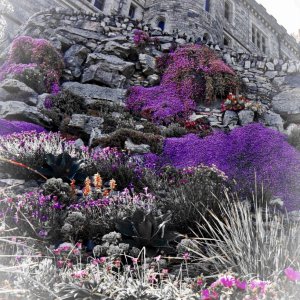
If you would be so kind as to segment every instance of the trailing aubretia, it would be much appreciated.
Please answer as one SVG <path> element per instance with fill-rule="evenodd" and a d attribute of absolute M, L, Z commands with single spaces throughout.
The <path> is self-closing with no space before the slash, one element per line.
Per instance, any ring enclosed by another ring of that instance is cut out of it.
<path fill-rule="evenodd" d="M 44 128 L 38 125 L 22 121 L 13 121 L 2 119 L 0 119 L 0 136 L 7 135 L 14 133 L 19 133 L 29 131 L 35 131 L 39 133 L 42 132 L 46 131 L 45 130 Z"/>
<path fill-rule="evenodd" d="M 231 179 L 235 179 L 239 190 L 246 193 L 251 191 L 255 181 L 255 172 L 258 183 L 263 183 L 266 190 L 269 190 L 272 194 L 283 198 L 286 206 L 289 210 L 299 209 L 300 205 L 299 201 L 300 191 L 297 182 L 299 182 L 300 160 L 300 156 L 299 152 L 288 144 L 284 135 L 274 130 L 266 128 L 260 124 L 251 124 L 247 126 L 233 130 L 231 133 L 227 134 L 219 132 L 200 140 L 196 135 L 189 134 L 182 138 L 174 138 L 166 139 L 164 150 L 164 160 L 180 168 L 202 164 L 209 165 L 214 164 L 227 175 Z"/>
<path fill-rule="evenodd" d="M 212 50 L 205 46 L 193 45 L 189 45 L 180 48 L 168 56 L 167 60 L 164 55 L 164 61 L 165 71 L 160 85 L 155 87 L 148 88 L 140 87 L 132 87 L 126 106 L 132 111 L 138 113 L 154 122 L 168 124 L 174 121 L 183 121 L 195 108 L 197 102 L 212 101 L 217 95 L 221 96 L 234 89 L 237 85 L 233 70 L 229 67 L 216 56 Z M 157 64 L 161 66 L 161 61 Z"/>
<path fill-rule="evenodd" d="M 45 92 L 50 92 L 57 93 L 59 86 L 59 80 L 62 74 L 63 67 L 64 65 L 62 57 L 49 41 L 42 39 L 37 39 L 27 36 L 22 36 L 15 39 L 12 44 L 6 63 L 0 68 L 0 81 L 6 78 L 15 78 L 25 83 L 40 93 Z"/>

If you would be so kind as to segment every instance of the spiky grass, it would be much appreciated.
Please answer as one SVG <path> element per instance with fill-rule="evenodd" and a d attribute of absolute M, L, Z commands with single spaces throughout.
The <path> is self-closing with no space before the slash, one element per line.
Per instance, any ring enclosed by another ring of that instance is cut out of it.
<path fill-rule="evenodd" d="M 197 224 L 198 229 L 195 233 L 196 237 L 193 241 L 193 247 L 188 250 L 201 262 L 209 263 L 210 270 L 218 274 L 230 269 L 241 276 L 250 277 L 256 277 L 265 280 L 276 280 L 286 267 L 292 265 L 299 268 L 300 262 L 300 222 L 290 220 L 287 213 L 280 213 L 270 209 L 267 205 L 263 206 L 259 205 L 260 201 L 254 196 L 252 205 L 248 202 L 235 201 L 226 193 L 226 200 L 219 204 L 220 207 L 221 217 L 216 215 L 213 211 L 209 211 L 209 218 L 199 212 L 201 218 L 204 222 Z"/>

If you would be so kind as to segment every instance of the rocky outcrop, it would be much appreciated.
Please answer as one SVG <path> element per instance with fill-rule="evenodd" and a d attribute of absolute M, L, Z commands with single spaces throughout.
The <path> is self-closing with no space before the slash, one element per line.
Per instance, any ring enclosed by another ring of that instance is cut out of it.
<path fill-rule="evenodd" d="M 74 94 L 84 98 L 87 105 L 92 106 L 100 101 L 106 101 L 110 104 L 116 104 L 123 105 L 125 100 L 127 91 L 126 89 L 121 89 L 105 87 L 100 86 L 92 84 L 83 84 L 76 82 L 65 82 L 62 88 L 73 93 Z"/>

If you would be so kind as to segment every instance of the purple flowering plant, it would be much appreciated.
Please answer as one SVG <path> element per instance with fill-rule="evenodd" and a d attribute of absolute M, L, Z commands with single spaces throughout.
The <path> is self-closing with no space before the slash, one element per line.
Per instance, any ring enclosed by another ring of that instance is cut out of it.
<path fill-rule="evenodd" d="M 181 138 L 170 138 L 165 140 L 164 151 L 164 157 L 165 163 L 169 163 L 178 168 L 182 168 L 204 164 L 209 166 L 214 165 L 228 176 L 232 180 L 236 180 L 238 190 L 244 193 L 251 193 L 256 180 L 258 184 L 263 184 L 265 190 L 269 190 L 273 195 L 283 199 L 286 207 L 289 210 L 299 209 L 300 205 L 299 199 L 300 193 L 299 185 L 300 163 L 300 155 L 298 151 L 288 144 L 284 135 L 272 129 L 267 128 L 260 124 L 254 123 L 234 130 L 228 134 L 221 132 L 216 133 L 201 140 L 198 136 L 191 134 L 187 135 Z"/>
<path fill-rule="evenodd" d="M 64 65 L 61 54 L 52 46 L 50 42 L 44 39 L 37 39 L 27 36 L 20 36 L 13 41 L 7 60 L 0 68 L 0 82 L 6 78 L 14 78 L 20 80 L 40 93 L 47 92 L 57 92 L 57 88 L 59 87 L 59 80 L 61 76 Z"/>
<path fill-rule="evenodd" d="M 151 88 L 139 87 L 132 87 L 127 102 L 128 109 L 143 116 L 156 123 L 168 124 L 175 121 L 176 122 L 184 121 L 192 112 L 196 107 L 196 103 L 210 101 L 218 95 L 222 95 L 233 89 L 237 86 L 235 75 L 233 70 L 220 60 L 212 50 L 205 46 L 193 45 L 188 45 L 177 49 L 175 52 L 169 54 L 167 60 L 164 55 L 164 63 L 165 68 L 160 85 Z"/>
<path fill-rule="evenodd" d="M 0 119 L 0 136 L 9 135 L 9 134 L 25 132 L 32 131 L 38 132 L 36 133 L 46 132 L 46 130 L 41 126 L 31 123 L 23 121 L 18 121 L 10 120 Z"/>

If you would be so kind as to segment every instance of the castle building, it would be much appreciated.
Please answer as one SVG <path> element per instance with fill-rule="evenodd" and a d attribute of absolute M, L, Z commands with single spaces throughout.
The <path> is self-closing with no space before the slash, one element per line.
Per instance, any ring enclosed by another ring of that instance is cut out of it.
<path fill-rule="evenodd" d="M 288 34 L 285 28 L 277 23 L 276 19 L 268 13 L 265 8 L 254 0 L 187 0 L 183 1 L 175 0 L 61 0 L 16 0 L 10 0 L 15 9 L 13 14 L 5 16 L 8 24 L 10 39 L 15 33 L 18 27 L 28 19 L 35 12 L 55 6 L 76 10 L 81 10 L 92 13 L 103 13 L 107 15 L 121 15 L 140 20 L 169 33 L 177 32 L 197 40 L 226 46 L 236 49 L 241 49 L 247 52 L 279 59 L 299 59 L 300 55 L 299 45 L 294 37 Z"/>

